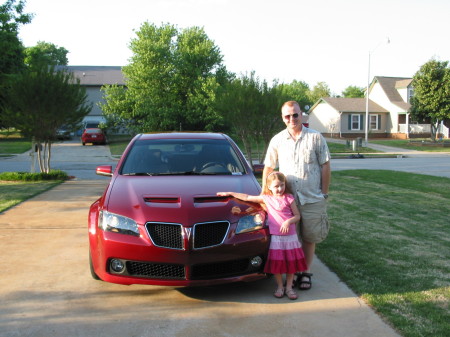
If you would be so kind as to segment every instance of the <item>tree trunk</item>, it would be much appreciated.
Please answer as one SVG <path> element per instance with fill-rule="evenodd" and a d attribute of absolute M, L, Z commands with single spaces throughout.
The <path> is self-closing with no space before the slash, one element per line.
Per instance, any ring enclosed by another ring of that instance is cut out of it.
<path fill-rule="evenodd" d="M 42 144 L 41 142 L 37 142 L 36 144 L 37 148 L 37 153 L 39 166 L 40 172 L 44 172 L 43 162 L 42 157 Z"/>

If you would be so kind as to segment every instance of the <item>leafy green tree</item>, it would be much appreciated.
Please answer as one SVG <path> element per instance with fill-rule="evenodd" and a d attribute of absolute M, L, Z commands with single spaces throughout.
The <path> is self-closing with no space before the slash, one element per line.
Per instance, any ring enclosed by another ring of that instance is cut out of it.
<path fill-rule="evenodd" d="M 68 50 L 63 47 L 59 47 L 51 43 L 39 41 L 36 46 L 25 48 L 25 57 L 24 61 L 27 66 L 32 69 L 41 68 L 39 67 L 47 66 L 68 65 L 68 57 L 67 59 Z"/>
<path fill-rule="evenodd" d="M 280 99 L 283 103 L 286 101 L 294 100 L 298 102 L 303 111 L 306 110 L 305 106 L 312 106 L 313 102 L 310 97 L 310 90 L 309 86 L 306 82 L 294 80 L 291 84 L 281 84 L 277 85 L 278 95 L 281 95 Z"/>
<path fill-rule="evenodd" d="M 245 74 L 228 82 L 221 90 L 216 101 L 217 109 L 231 126 L 233 132 L 239 137 L 243 144 L 249 162 L 253 164 L 253 144 L 262 142 L 263 154 L 265 153 L 268 143 L 275 132 L 274 130 L 279 128 L 280 115 L 277 111 L 281 105 L 279 93 L 276 89 L 276 85 L 270 87 L 266 81 L 261 81 L 255 74 L 255 72 L 251 72 L 250 75 Z"/>
<path fill-rule="evenodd" d="M 219 87 L 227 79 L 227 73 L 222 63 L 222 56 L 219 50 L 207 36 L 202 28 L 195 27 L 184 29 L 177 29 L 174 25 L 165 24 L 159 27 L 146 21 L 137 33 L 137 37 L 131 41 L 130 48 L 133 53 L 130 64 L 122 68 L 126 79 L 126 89 L 115 86 L 108 86 L 103 89 L 106 103 L 102 105 L 103 112 L 112 120 L 119 122 L 126 122 L 128 127 L 140 132 L 178 130 L 212 130 L 218 127 L 222 122 L 221 117 L 213 107 L 216 93 Z"/>
<path fill-rule="evenodd" d="M 418 121 L 423 121 L 427 119 L 431 120 L 431 135 L 433 140 L 436 140 L 436 133 L 438 125 L 442 121 L 448 121 L 450 118 L 450 70 L 448 66 L 448 61 L 439 61 L 432 59 L 420 67 L 419 71 L 413 76 L 412 85 L 414 89 L 414 95 L 411 99 L 411 106 L 410 111 L 412 118 Z"/>
<path fill-rule="evenodd" d="M 80 85 L 79 80 L 74 78 L 73 73 L 65 71 L 55 71 L 51 68 L 43 67 L 36 71 L 25 71 L 16 77 L 6 92 L 5 116 L 8 124 L 20 130 L 23 135 L 34 139 L 37 145 L 40 171 L 48 173 L 50 170 L 51 144 L 55 137 L 57 129 L 63 125 L 77 125 L 89 113 L 92 107 L 88 102 L 85 88 Z"/>
<path fill-rule="evenodd" d="M 342 92 L 342 96 L 346 98 L 363 98 L 364 96 L 364 88 L 359 87 L 355 86 L 349 86 Z"/>
<path fill-rule="evenodd" d="M 309 98 L 312 103 L 313 104 L 317 102 L 320 98 L 325 97 L 329 97 L 331 96 L 331 92 L 328 86 L 325 82 L 318 82 L 308 94 Z"/>
<path fill-rule="evenodd" d="M 7 127 L 2 117 L 3 113 L 4 95 L 5 88 L 8 86 L 8 82 L 18 73 L 24 69 L 24 65 L 23 61 L 24 57 L 23 52 L 24 48 L 18 36 L 19 26 L 31 22 L 32 14 L 23 14 L 25 3 L 25 1 L 7 0 L 0 7 L 0 49 L 1 53 L 0 62 L 0 127 Z"/>

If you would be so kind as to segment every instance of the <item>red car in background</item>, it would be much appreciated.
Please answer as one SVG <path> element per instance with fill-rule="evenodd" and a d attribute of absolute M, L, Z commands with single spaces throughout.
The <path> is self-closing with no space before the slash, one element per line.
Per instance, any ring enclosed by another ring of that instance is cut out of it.
<path fill-rule="evenodd" d="M 85 128 L 81 136 L 82 145 L 84 146 L 87 143 L 97 144 L 101 144 L 105 145 L 106 143 L 106 137 L 103 131 L 99 128 Z"/>
<path fill-rule="evenodd" d="M 111 176 L 111 181 L 101 197 L 91 205 L 88 218 L 91 274 L 93 278 L 113 283 L 179 286 L 199 286 L 241 281 L 253 281 L 267 277 L 263 271 L 270 239 L 266 221 L 266 214 L 259 204 L 246 203 L 230 197 L 220 197 L 215 194 L 220 191 L 233 191 L 256 195 L 260 194 L 261 188 L 245 158 L 235 143 L 227 135 L 211 133 L 163 133 L 138 135 L 129 143 L 114 172 L 111 166 L 97 166 L 97 174 Z"/>

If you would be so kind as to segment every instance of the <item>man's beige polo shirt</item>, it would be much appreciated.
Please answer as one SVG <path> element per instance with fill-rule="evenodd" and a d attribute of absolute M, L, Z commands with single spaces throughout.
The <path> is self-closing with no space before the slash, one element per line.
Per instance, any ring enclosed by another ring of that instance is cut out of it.
<path fill-rule="evenodd" d="M 309 203 L 314 203 L 324 199 L 321 190 L 321 165 L 330 160 L 331 156 L 326 142 L 323 136 L 318 132 L 303 126 L 300 138 L 296 141 L 291 137 L 287 129 L 282 131 L 273 137 L 269 144 L 268 150 L 265 159 L 265 166 L 275 169 L 278 167 L 280 171 L 287 177 L 287 182 L 292 191 L 301 205 Z"/>

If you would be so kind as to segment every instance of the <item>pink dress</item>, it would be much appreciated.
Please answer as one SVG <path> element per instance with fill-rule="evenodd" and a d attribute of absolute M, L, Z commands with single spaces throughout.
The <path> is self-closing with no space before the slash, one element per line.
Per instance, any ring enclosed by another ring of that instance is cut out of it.
<path fill-rule="evenodd" d="M 296 229 L 296 225 L 292 224 L 289 229 L 288 233 L 282 234 L 280 231 L 281 226 L 284 221 L 294 216 L 290 206 L 294 201 L 294 197 L 290 194 L 285 194 L 280 197 L 269 195 L 262 195 L 264 201 L 267 207 L 269 229 L 271 236 L 271 241 L 268 254 L 268 258 L 264 268 L 264 272 L 272 274 L 292 274 L 307 270 L 307 266 L 303 250 L 297 236 Z"/>

